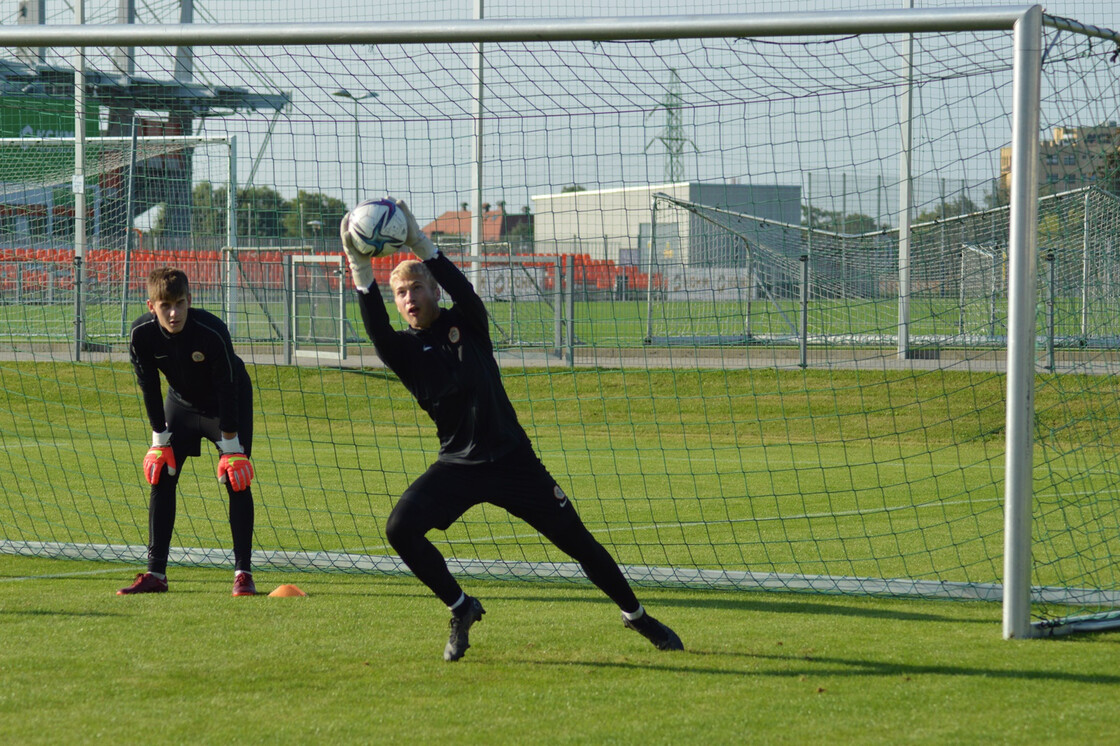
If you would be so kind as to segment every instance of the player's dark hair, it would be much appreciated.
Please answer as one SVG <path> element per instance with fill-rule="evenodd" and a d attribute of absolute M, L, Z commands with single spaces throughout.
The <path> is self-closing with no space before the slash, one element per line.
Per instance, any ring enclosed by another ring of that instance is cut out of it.
<path fill-rule="evenodd" d="M 176 301 L 187 296 L 189 292 L 189 284 L 187 276 L 183 270 L 168 266 L 155 268 L 150 274 L 148 280 L 148 297 L 154 301 Z"/>

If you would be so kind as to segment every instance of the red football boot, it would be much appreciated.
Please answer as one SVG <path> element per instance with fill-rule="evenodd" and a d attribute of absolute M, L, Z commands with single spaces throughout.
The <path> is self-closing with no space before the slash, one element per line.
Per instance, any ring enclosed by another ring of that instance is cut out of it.
<path fill-rule="evenodd" d="M 232 596 L 236 597 L 243 596 L 253 596 L 257 594 L 254 582 L 251 573 L 244 572 L 236 574 L 232 592 Z"/>
<path fill-rule="evenodd" d="M 168 591 L 168 583 L 166 578 L 162 579 L 156 577 L 150 573 L 140 573 L 136 577 L 132 585 L 118 590 L 116 595 L 125 595 L 145 593 L 162 593 Z"/>

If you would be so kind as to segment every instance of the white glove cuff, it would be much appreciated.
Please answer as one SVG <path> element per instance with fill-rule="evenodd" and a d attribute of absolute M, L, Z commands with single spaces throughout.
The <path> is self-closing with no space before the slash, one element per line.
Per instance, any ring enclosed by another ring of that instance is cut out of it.
<path fill-rule="evenodd" d="M 438 250 L 433 241 L 424 233 L 420 231 L 419 236 L 411 247 L 414 254 L 424 262 L 433 258 L 438 254 Z"/>
<path fill-rule="evenodd" d="M 371 264 L 367 256 L 356 260 L 351 260 L 350 265 L 352 280 L 356 289 L 363 293 L 368 293 L 370 287 L 374 281 L 374 272 Z"/>
<path fill-rule="evenodd" d="M 216 442 L 221 454 L 226 454 L 243 453 L 244 451 L 239 441 L 239 437 L 235 435 L 234 437 L 229 439 L 223 438 Z"/>
<path fill-rule="evenodd" d="M 170 445 L 171 437 L 171 432 L 169 428 L 161 432 L 152 431 L 152 447 L 166 447 Z"/>

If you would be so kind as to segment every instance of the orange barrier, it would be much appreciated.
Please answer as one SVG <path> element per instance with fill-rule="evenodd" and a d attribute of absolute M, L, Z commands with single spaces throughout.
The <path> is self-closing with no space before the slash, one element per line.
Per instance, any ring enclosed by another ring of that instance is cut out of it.
<path fill-rule="evenodd" d="M 562 274 L 571 263 L 576 288 L 610 291 L 621 289 L 640 290 L 647 288 L 649 275 L 633 265 L 618 265 L 610 259 L 593 259 L 584 254 L 566 255 L 517 255 L 522 258 L 537 259 L 523 265 L 545 269 L 544 290 L 555 288 L 555 259 L 559 256 Z M 53 285 L 59 289 L 72 286 L 73 250 L 61 248 L 50 249 L 16 248 L 0 250 L 0 291 L 20 283 L 23 289 L 40 289 Z M 157 266 L 170 265 L 182 268 L 194 283 L 201 285 L 220 284 L 222 252 L 217 250 L 182 251 L 178 250 L 149 250 L 140 248 L 130 252 L 130 289 L 143 291 L 148 273 Z M 241 250 L 237 252 L 241 275 L 250 283 L 276 284 L 274 269 L 283 263 L 283 257 L 292 251 L 270 250 Z M 126 253 L 120 249 L 96 249 L 87 251 L 84 261 L 87 282 L 119 284 Z M 375 280 L 382 285 L 387 284 L 390 272 L 402 258 L 400 254 L 372 259 Z M 663 287 L 663 278 L 654 274 L 654 289 Z"/>

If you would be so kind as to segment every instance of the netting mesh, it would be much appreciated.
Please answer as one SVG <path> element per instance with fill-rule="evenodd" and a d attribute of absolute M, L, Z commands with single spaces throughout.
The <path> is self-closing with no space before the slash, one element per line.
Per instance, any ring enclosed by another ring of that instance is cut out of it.
<path fill-rule="evenodd" d="M 173 50 L 136 50 L 136 85 L 113 82 L 132 102 L 96 97 L 93 130 L 120 139 L 138 111 L 175 135 L 216 141 L 163 152 L 106 147 L 92 159 L 93 244 L 76 298 L 70 237 L 65 229 L 36 230 L 26 217 L 49 206 L 52 222 L 68 215 L 66 157 L 14 159 L 3 189 L 32 195 L 8 200 L 0 258 L 0 387 L 11 415 L 0 420 L 3 546 L 129 560 L 142 556 L 146 521 L 135 452 L 148 436 L 125 357 L 124 324 L 143 310 L 143 277 L 157 263 L 176 262 L 193 278 L 196 304 L 223 315 L 252 371 L 258 415 L 258 565 L 401 572 L 384 539 L 383 522 L 397 497 L 431 457 L 431 427 L 361 340 L 333 235 L 340 216 L 359 198 L 386 190 L 406 197 L 429 232 L 467 268 L 490 309 L 507 387 L 542 457 L 575 498 L 583 518 L 638 581 L 994 599 L 1001 580 L 1008 213 L 1003 162 L 1010 135 L 1011 37 L 1003 31 L 916 35 L 911 67 L 904 36 L 486 44 L 482 95 L 484 158 L 475 171 L 475 57 L 470 44 L 196 47 L 185 86 Z M 1107 610 L 1116 602 L 1113 413 L 1115 354 L 1115 165 L 1100 164 L 1046 191 L 1040 205 L 1038 448 L 1036 463 L 1039 617 Z M 1105 126 L 1118 119 L 1113 51 L 1078 35 L 1047 31 L 1041 132 Z M 568 578 L 578 574 L 549 545 L 501 512 L 483 506 L 439 538 L 457 570 L 496 577 Z M 173 560 L 227 562 L 226 504 L 203 458 L 185 475 Z M 909 287 L 899 277 L 901 93 L 909 88 L 915 101 Z M 62 100 L 50 116 L 63 123 L 73 93 L 62 74 L 35 95 Z M 119 60 L 94 44 L 87 55 L 91 69 L 112 78 Z M 470 246 L 471 212 L 482 215 L 482 245 Z M 902 314 L 912 354 L 899 355 Z M 19 67 L 21 85 L 46 81 Z M 373 268 L 383 283 L 392 259 Z"/>

